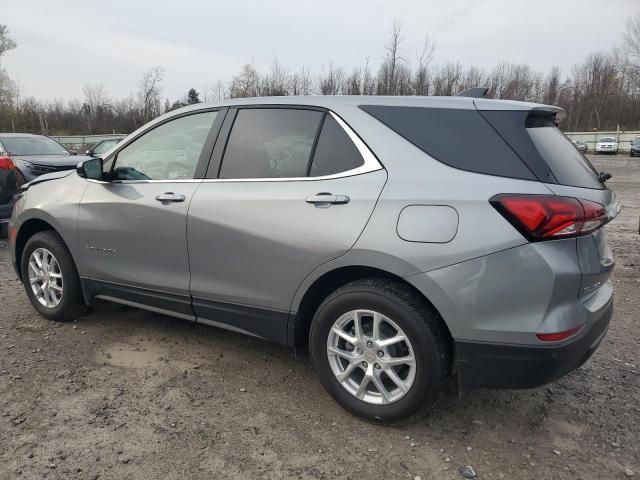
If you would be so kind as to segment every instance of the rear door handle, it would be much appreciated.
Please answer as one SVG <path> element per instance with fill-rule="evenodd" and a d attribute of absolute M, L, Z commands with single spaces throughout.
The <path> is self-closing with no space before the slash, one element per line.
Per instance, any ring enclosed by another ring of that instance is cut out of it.
<path fill-rule="evenodd" d="M 323 192 L 306 198 L 306 202 L 313 204 L 317 207 L 327 207 L 333 204 L 345 204 L 349 203 L 350 199 L 347 195 L 334 195 L 330 193 Z"/>
<path fill-rule="evenodd" d="M 185 196 L 183 195 L 174 194 L 173 192 L 166 192 L 166 193 L 158 195 L 155 198 L 156 200 L 161 202 L 162 204 L 177 203 L 185 201 Z"/>

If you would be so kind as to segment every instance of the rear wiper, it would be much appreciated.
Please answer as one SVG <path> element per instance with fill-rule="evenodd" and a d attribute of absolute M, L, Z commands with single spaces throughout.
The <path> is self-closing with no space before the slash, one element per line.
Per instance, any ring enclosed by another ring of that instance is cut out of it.
<path fill-rule="evenodd" d="M 599 172 L 598 176 L 598 180 L 602 183 L 604 183 L 611 178 L 612 178 L 612 175 L 610 173 L 606 172 L 602 171 L 604 172 Z"/>

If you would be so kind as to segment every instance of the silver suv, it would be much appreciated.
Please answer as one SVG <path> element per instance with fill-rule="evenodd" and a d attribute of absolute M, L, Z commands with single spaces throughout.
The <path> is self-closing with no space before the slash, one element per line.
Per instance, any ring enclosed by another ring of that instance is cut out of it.
<path fill-rule="evenodd" d="M 475 387 L 524 388 L 545 384 L 580 366 L 600 344 L 612 314 L 612 286 L 609 279 L 614 263 L 602 227 L 620 210 L 614 196 L 589 162 L 555 126 L 563 110 L 545 105 L 462 97 L 318 97 L 231 100 L 215 105 L 194 105 L 162 116 L 132 134 L 101 157 L 82 162 L 75 171 L 43 175 L 25 186 L 15 206 L 9 233 L 15 268 L 34 307 L 46 318 L 62 321 L 74 318 L 100 298 L 260 337 L 294 348 L 308 348 L 320 380 L 334 399 L 352 413 L 381 423 L 402 419 L 433 403 L 447 386 L 463 392 Z"/>

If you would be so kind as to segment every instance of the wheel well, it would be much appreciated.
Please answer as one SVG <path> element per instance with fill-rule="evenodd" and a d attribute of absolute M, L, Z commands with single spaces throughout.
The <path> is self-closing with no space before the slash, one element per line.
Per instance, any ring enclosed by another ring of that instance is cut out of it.
<path fill-rule="evenodd" d="M 307 345 L 311 323 L 317 309 L 322 302 L 330 293 L 343 286 L 354 281 L 366 278 L 382 278 L 391 280 L 398 283 L 416 293 L 422 298 L 428 308 L 432 309 L 437 314 L 442 326 L 448 337 L 452 338 L 449 329 L 434 305 L 417 289 L 403 278 L 383 270 L 371 267 L 361 266 L 347 266 L 329 272 L 320 277 L 308 288 L 303 297 L 294 319 L 293 342 L 293 347 L 303 347 Z"/>
<path fill-rule="evenodd" d="M 30 237 L 39 232 L 47 230 L 55 230 L 50 224 L 43 220 L 37 219 L 30 219 L 23 224 L 17 234 L 15 245 L 15 257 L 18 264 L 18 272 L 21 277 L 20 265 L 23 251 L 26 243 Z"/>

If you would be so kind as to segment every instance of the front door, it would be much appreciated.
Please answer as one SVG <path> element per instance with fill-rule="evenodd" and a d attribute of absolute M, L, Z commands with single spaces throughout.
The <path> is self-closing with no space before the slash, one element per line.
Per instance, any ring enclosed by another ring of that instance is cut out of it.
<path fill-rule="evenodd" d="M 218 112 L 210 111 L 182 116 L 159 125 L 127 144 L 105 163 L 110 173 L 107 182 L 90 182 L 81 201 L 78 220 L 79 236 L 82 252 L 79 268 L 81 274 L 95 290 L 95 295 L 126 303 L 150 305 L 157 311 L 173 310 L 186 316 L 192 316 L 189 295 L 189 270 L 186 233 L 187 210 L 200 181 L 195 178 L 198 165 L 211 155 L 204 146 Z"/>
<path fill-rule="evenodd" d="M 295 291 L 305 277 L 316 267 L 347 252 L 363 230 L 386 180 L 386 173 L 363 144 L 338 117 L 324 111 L 282 108 L 243 108 L 228 113 L 222 131 L 233 122 L 220 167 L 213 160 L 207 176 L 194 195 L 188 218 L 189 251 L 193 305 L 199 321 L 228 326 L 285 344 L 287 317 Z"/>

